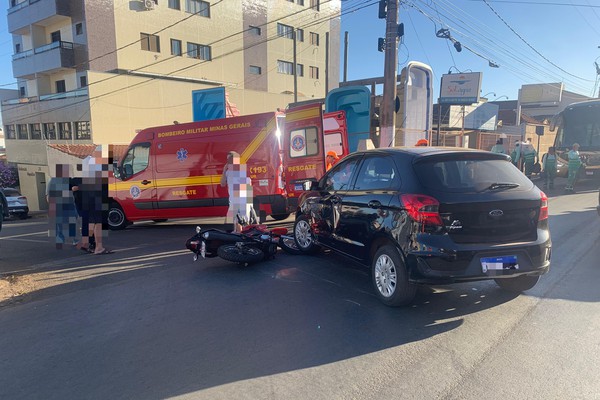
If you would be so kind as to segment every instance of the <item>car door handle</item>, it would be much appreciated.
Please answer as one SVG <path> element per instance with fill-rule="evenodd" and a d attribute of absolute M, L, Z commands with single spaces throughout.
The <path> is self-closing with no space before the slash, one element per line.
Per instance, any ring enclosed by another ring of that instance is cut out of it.
<path fill-rule="evenodd" d="M 152 181 L 144 180 L 140 182 L 142 183 L 140 184 L 147 185 L 151 183 L 151 182 Z"/>
<path fill-rule="evenodd" d="M 368 207 L 376 209 L 379 208 L 381 208 L 382 204 L 379 202 L 381 201 L 373 200 L 368 203 Z"/>

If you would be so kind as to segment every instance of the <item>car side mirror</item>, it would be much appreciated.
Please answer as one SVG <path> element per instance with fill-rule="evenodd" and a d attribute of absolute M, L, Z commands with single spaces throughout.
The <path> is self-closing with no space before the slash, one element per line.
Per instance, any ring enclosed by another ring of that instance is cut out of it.
<path fill-rule="evenodd" d="M 316 181 L 314 181 L 310 180 L 312 181 L 307 181 L 303 182 L 303 187 L 304 191 L 316 191 L 318 188 L 318 182 Z"/>

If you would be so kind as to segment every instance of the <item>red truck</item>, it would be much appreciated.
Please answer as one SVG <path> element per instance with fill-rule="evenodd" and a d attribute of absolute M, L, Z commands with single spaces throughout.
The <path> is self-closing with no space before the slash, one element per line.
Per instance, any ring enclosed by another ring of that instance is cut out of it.
<path fill-rule="evenodd" d="M 263 220 L 268 215 L 277 220 L 287 218 L 295 206 L 304 181 L 318 179 L 325 173 L 325 151 L 334 150 L 341 156 L 347 154 L 346 126 L 343 111 L 323 115 L 321 102 L 290 109 L 285 113 L 274 112 L 214 120 L 148 128 L 136 134 L 123 158 L 113 167 L 113 175 L 109 179 L 109 211 L 108 220 L 110 229 L 123 229 L 132 222 L 144 220 L 162 221 L 175 218 L 226 216 L 228 205 L 227 188 L 219 186 L 228 151 L 235 151 L 240 154 L 242 162 L 246 163 L 254 191 L 254 208 Z M 329 127 L 324 135 L 324 124 Z"/>

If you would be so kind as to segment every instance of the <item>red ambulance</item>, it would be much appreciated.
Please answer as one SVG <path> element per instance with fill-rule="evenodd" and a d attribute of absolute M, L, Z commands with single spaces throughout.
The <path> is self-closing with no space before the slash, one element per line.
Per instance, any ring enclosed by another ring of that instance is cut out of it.
<path fill-rule="evenodd" d="M 229 150 L 240 154 L 242 163 L 246 163 L 253 188 L 255 210 L 262 220 L 268 215 L 277 220 L 286 219 L 295 207 L 303 181 L 318 179 L 325 173 L 325 150 L 335 149 L 340 156 L 347 154 L 347 139 L 345 133 L 345 117 L 342 112 L 327 114 L 323 119 L 321 102 L 288 110 L 285 114 L 274 112 L 207 121 L 178 124 L 145 129 L 136 135 L 122 159 L 114 166 L 114 176 L 109 179 L 109 211 L 108 220 L 110 229 L 123 229 L 132 222 L 144 220 L 162 221 L 175 218 L 210 217 L 224 217 L 228 211 L 228 187 L 220 187 L 220 180 Z M 323 136 L 324 120 L 331 128 Z"/>

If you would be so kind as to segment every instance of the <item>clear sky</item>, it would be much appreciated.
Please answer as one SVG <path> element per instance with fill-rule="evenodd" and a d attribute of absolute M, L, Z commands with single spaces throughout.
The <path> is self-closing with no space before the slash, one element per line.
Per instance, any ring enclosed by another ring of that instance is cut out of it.
<path fill-rule="evenodd" d="M 450 69 L 454 72 L 483 72 L 481 96 L 488 94 L 488 99 L 501 98 L 517 99 L 517 89 L 523 84 L 557 82 L 564 82 L 566 90 L 589 96 L 598 94 L 594 61 L 600 61 L 600 0 L 409 0 L 400 2 L 399 21 L 404 23 L 405 34 L 399 47 L 398 73 L 408 61 L 419 61 L 430 65 L 434 72 L 434 90 L 437 99 L 440 77 Z M 384 54 L 377 51 L 377 39 L 385 35 L 385 20 L 378 18 L 378 0 L 342 0 L 341 57 L 339 68 L 343 69 L 343 39 L 345 31 L 349 31 L 348 80 L 383 76 Z M 11 57 L 14 52 L 11 39 L 7 31 L 6 12 L 0 20 L 0 88 L 16 88 L 12 74 Z M 463 44 L 462 52 L 457 52 L 449 40 L 436 37 L 436 31 L 447 28 L 451 36 Z M 489 60 L 500 67 L 490 69 Z M 475 55 L 470 49 L 482 56 Z"/>
<path fill-rule="evenodd" d="M 566 90 L 587 96 L 597 96 L 595 61 L 600 61 L 600 0 L 409 0 L 400 2 L 399 21 L 404 23 L 405 34 L 399 47 L 398 73 L 409 61 L 419 61 L 430 65 L 434 72 L 434 103 L 437 99 L 441 75 L 451 72 L 482 72 L 481 96 L 493 91 L 487 98 L 515 99 L 522 84 L 563 82 Z M 342 60 L 339 65 L 343 72 L 343 39 L 345 30 L 349 32 L 348 59 L 348 80 L 383 76 L 384 53 L 377 51 L 377 38 L 385 36 L 385 20 L 378 18 L 378 1 L 342 0 Z M 462 43 L 462 52 L 457 52 L 449 40 L 435 37 L 439 29 L 448 29 L 451 36 Z M 489 60 L 500 67 L 490 69 Z"/>

